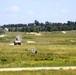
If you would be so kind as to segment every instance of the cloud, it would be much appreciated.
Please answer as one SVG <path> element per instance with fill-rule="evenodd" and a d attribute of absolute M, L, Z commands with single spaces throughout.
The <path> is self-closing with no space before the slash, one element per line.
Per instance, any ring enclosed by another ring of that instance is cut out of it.
<path fill-rule="evenodd" d="M 36 14 L 32 11 L 28 11 L 27 14 L 30 16 L 34 16 Z"/>
<path fill-rule="evenodd" d="M 21 9 L 17 6 L 15 5 L 13 5 L 5 9 L 8 11 L 13 12 L 17 12 Z"/>
<path fill-rule="evenodd" d="M 65 13 L 65 14 L 69 13 L 69 10 L 67 9 L 61 9 L 61 13 Z"/>

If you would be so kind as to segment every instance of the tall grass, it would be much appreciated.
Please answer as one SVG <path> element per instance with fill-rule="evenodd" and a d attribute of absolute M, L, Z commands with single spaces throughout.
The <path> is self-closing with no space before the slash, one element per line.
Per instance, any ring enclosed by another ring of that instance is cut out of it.
<path fill-rule="evenodd" d="M 70 31 L 66 31 L 68 32 L 65 34 L 61 33 L 63 32 L 58 32 L 54 31 L 56 32 L 48 32 L 44 33 L 46 32 L 41 33 L 41 35 L 29 34 L 17 32 L 18 33 L 14 32 L 12 32 L 10 33 L 11 32 L 4 34 L 7 36 L 3 37 L 0 37 L 0 67 L 27 67 L 31 66 L 29 67 L 34 66 L 76 66 L 76 33 L 70 33 Z M 16 35 L 18 35 L 22 36 L 22 44 L 20 45 L 15 45 L 17 46 L 11 45 L 10 44 L 11 42 L 12 44 L 15 39 Z M 38 52 L 35 54 L 32 53 L 32 49 L 34 49 Z M 37 43 L 27 43 L 27 41 L 34 41 Z"/>

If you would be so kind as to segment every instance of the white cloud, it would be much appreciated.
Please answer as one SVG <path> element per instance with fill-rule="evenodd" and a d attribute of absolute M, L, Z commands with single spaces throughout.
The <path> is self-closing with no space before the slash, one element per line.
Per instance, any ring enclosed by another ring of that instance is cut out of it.
<path fill-rule="evenodd" d="M 34 16 L 36 14 L 32 11 L 28 11 L 27 14 L 30 16 Z"/>
<path fill-rule="evenodd" d="M 5 9 L 8 11 L 13 12 L 17 12 L 21 9 L 17 6 L 15 5 L 13 5 Z"/>
<path fill-rule="evenodd" d="M 65 13 L 65 14 L 69 13 L 69 10 L 67 9 L 63 9 L 65 8 L 61 9 L 61 13 Z"/>

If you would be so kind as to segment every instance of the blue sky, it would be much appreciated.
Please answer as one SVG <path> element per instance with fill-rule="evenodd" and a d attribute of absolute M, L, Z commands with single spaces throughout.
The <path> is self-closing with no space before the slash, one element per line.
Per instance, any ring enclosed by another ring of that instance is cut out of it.
<path fill-rule="evenodd" d="M 9 24 L 15 24 L 22 23 L 22 24 L 33 23 L 34 21 L 35 20 L 39 20 L 37 21 L 42 22 L 44 23 L 45 21 L 54 22 L 60 22 L 64 23 L 64 22 L 66 23 L 68 21 L 76 21 L 76 0 L 0 0 L 0 25 Z"/>

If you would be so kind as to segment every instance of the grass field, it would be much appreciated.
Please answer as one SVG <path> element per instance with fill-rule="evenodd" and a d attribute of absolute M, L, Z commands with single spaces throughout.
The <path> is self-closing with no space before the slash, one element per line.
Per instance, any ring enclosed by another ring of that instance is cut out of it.
<path fill-rule="evenodd" d="M 11 72 L 0 72 L 0 75 L 76 75 L 76 70 L 66 70 L 68 71 L 60 70 L 56 71 L 58 70 L 47 70 L 49 71 L 45 70 L 39 71 L 41 70 L 37 71 L 23 71 L 17 72 L 19 71 Z"/>
<path fill-rule="evenodd" d="M 5 37 L 0 37 L 0 65 L 1 69 L 3 67 L 34 67 L 49 66 L 76 66 L 76 31 L 66 31 L 66 33 L 62 33 L 61 31 L 53 31 L 55 32 L 50 32 L 34 33 L 30 33 L 26 34 L 28 33 L 18 32 L 7 32 L 5 35 Z M 11 44 L 15 39 L 17 35 L 23 36 L 22 37 L 22 44 L 20 45 L 11 45 Z M 32 53 L 32 49 L 34 49 L 38 52 L 35 53 Z"/>

